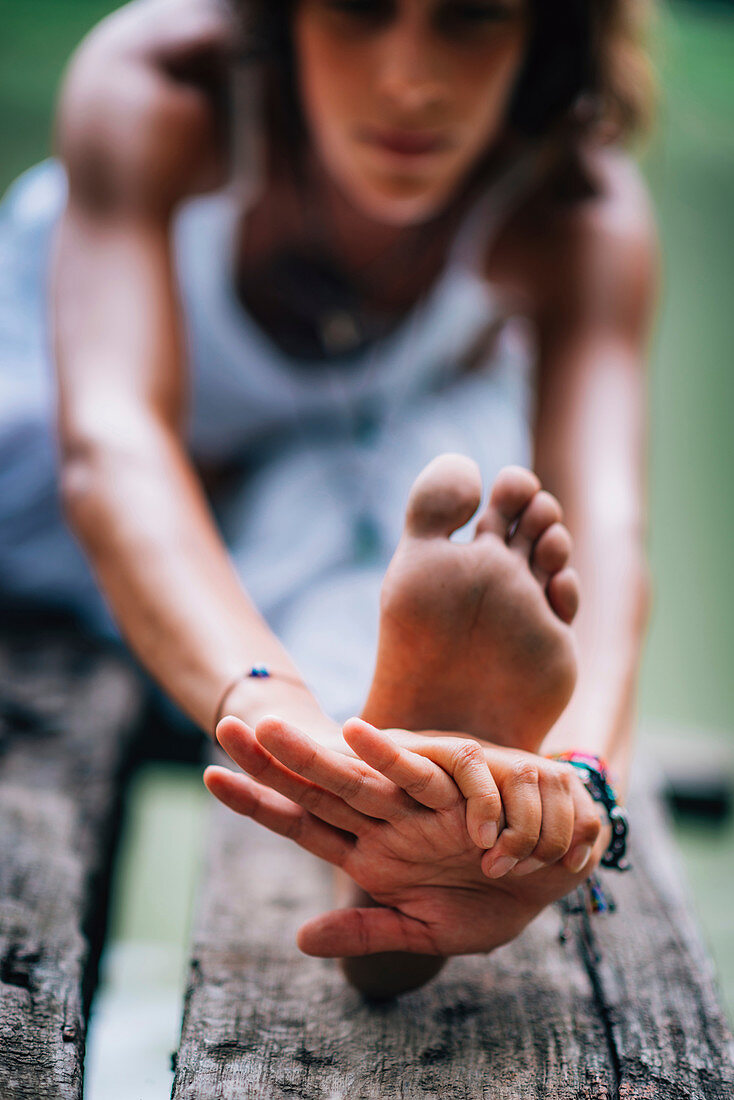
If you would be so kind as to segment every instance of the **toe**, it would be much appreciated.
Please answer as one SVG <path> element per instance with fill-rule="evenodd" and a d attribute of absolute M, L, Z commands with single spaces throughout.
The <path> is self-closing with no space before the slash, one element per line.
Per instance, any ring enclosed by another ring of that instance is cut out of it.
<path fill-rule="evenodd" d="M 490 532 L 505 538 L 510 528 L 540 489 L 540 481 L 530 470 L 516 466 L 508 466 L 500 471 L 493 486 L 488 505 L 477 525 L 477 534 Z"/>
<path fill-rule="evenodd" d="M 562 510 L 556 498 L 546 491 L 541 489 L 532 498 L 522 513 L 516 531 L 511 535 L 510 546 L 529 558 L 535 543 L 551 525 L 561 522 L 562 516 Z"/>
<path fill-rule="evenodd" d="M 458 454 L 444 454 L 431 461 L 419 475 L 411 490 L 406 513 L 406 531 L 413 536 L 425 536 L 448 535 L 468 522 L 478 507 L 481 499 L 481 476 L 477 464 L 466 456 Z"/>
<path fill-rule="evenodd" d="M 566 527 L 560 522 L 554 522 L 543 531 L 533 546 L 531 558 L 531 565 L 533 573 L 542 584 L 546 585 L 551 575 L 560 571 L 567 565 L 572 549 L 572 539 Z"/>
<path fill-rule="evenodd" d="M 564 622 L 569 623 L 573 620 L 578 608 L 579 600 L 579 586 L 577 573 L 572 568 L 566 567 L 552 575 L 547 585 L 547 593 L 550 604 L 555 612 Z"/>

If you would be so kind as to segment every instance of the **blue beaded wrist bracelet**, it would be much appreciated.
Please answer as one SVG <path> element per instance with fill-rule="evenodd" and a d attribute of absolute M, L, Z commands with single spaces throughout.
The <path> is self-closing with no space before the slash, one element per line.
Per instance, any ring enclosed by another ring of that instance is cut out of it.
<path fill-rule="evenodd" d="M 608 777 L 608 767 L 603 759 L 594 755 L 581 752 L 567 752 L 556 754 L 552 754 L 550 758 L 570 764 L 579 771 L 579 776 L 592 798 L 604 806 L 612 831 L 610 842 L 601 859 L 601 866 L 622 872 L 632 869 L 626 855 L 629 826 L 628 816 L 624 808 L 618 805 L 617 797 Z"/>
<path fill-rule="evenodd" d="M 254 665 L 227 682 L 219 697 L 214 719 L 213 728 L 214 732 L 222 716 L 222 711 L 227 698 L 231 690 L 242 680 L 250 678 L 255 679 L 262 679 L 275 678 L 295 685 L 302 688 L 306 688 L 304 681 L 289 674 L 271 670 L 265 665 Z"/>

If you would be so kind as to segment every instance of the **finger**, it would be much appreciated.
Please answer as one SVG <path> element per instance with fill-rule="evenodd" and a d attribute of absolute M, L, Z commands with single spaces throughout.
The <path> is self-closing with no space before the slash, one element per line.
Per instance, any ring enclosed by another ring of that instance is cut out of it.
<path fill-rule="evenodd" d="M 361 836 L 374 824 L 373 820 L 351 808 L 343 800 L 287 769 L 260 744 L 253 730 L 234 716 L 228 716 L 217 725 L 216 735 L 219 743 L 236 763 L 261 784 L 273 789 L 330 824 Z"/>
<path fill-rule="evenodd" d="M 416 745 L 414 752 L 426 756 L 441 767 L 453 780 L 461 795 L 467 801 L 466 814 L 467 829 L 472 840 L 479 848 L 492 848 L 497 839 L 501 825 L 502 801 L 498 788 L 480 745 L 475 740 L 456 737 L 424 739 Z"/>
<path fill-rule="evenodd" d="M 580 872 L 591 862 L 598 860 L 603 852 L 608 838 L 608 829 L 601 848 L 595 852 L 600 835 L 603 831 L 601 814 L 605 811 L 594 801 L 577 775 L 571 774 L 571 791 L 574 803 L 574 828 L 569 850 L 563 861 L 565 867 L 574 874 Z"/>
<path fill-rule="evenodd" d="M 441 955 L 426 925 L 422 922 L 390 908 L 374 907 L 334 910 L 320 915 L 310 920 L 299 929 L 296 940 L 300 950 L 309 955 L 320 957 L 351 957 L 393 951 Z"/>
<path fill-rule="evenodd" d="M 568 853 L 574 832 L 575 808 L 572 792 L 572 776 L 568 774 L 568 769 L 562 766 L 544 767 L 539 774 L 539 787 L 542 805 L 542 820 L 539 840 L 531 856 L 519 862 L 514 869 L 513 874 L 524 875 L 556 863 Z"/>
<path fill-rule="evenodd" d="M 491 878 L 498 878 L 513 870 L 519 861 L 528 857 L 536 847 L 540 835 L 542 820 L 542 810 L 537 767 L 531 760 L 520 760 L 513 768 L 511 774 L 501 787 L 501 795 L 506 824 L 493 848 L 484 854 L 481 863 L 483 873 Z"/>
<path fill-rule="evenodd" d="M 315 855 L 337 866 L 343 866 L 353 851 L 355 841 L 347 835 L 320 820 L 279 794 L 260 785 L 248 777 L 217 766 L 209 766 L 204 773 L 204 782 L 208 790 L 226 806 L 238 813 L 251 818 L 271 831 L 292 840 L 301 847 Z"/>
<path fill-rule="evenodd" d="M 256 734 L 258 741 L 290 770 L 336 795 L 355 810 L 372 818 L 391 820 L 404 816 L 406 806 L 410 804 L 404 792 L 364 762 L 326 748 L 319 744 L 295 727 L 277 718 L 269 716 L 257 723 Z"/>
<path fill-rule="evenodd" d="M 457 804 L 461 799 L 460 792 L 443 767 L 418 753 L 402 747 L 387 733 L 378 729 L 358 718 L 352 718 L 343 727 L 344 738 L 360 758 L 406 792 L 411 798 L 427 807 L 435 809 L 447 809 Z"/>

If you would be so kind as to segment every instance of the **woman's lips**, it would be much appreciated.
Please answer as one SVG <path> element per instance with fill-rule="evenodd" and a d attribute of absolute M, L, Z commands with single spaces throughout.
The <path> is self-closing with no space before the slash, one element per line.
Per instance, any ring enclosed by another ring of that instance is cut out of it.
<path fill-rule="evenodd" d="M 450 141 L 443 135 L 422 131 L 399 130 L 385 129 L 364 129 L 361 135 L 363 141 L 378 147 L 393 155 L 410 158 L 416 158 L 444 151 L 450 147 Z"/>

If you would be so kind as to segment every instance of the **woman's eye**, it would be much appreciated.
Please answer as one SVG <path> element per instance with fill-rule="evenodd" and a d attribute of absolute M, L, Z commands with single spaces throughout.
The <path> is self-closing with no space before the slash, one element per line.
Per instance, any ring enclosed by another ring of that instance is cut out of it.
<path fill-rule="evenodd" d="M 441 14 L 443 22 L 449 25 L 480 25 L 507 21 L 513 19 L 518 13 L 517 8 L 511 4 L 503 3 L 487 3 L 455 2 L 447 5 Z"/>
<path fill-rule="evenodd" d="M 383 0 L 328 0 L 326 5 L 330 10 L 362 19 L 374 19 L 382 17 L 389 13 L 390 5 Z"/>
<path fill-rule="evenodd" d="M 439 28 L 452 34 L 466 32 L 495 24 L 511 21 L 520 15 L 523 6 L 520 0 L 446 0 L 436 5 L 434 17 Z M 360 23 L 382 24 L 397 16 L 400 10 L 399 0 L 322 0 L 326 9 L 338 15 Z"/>

